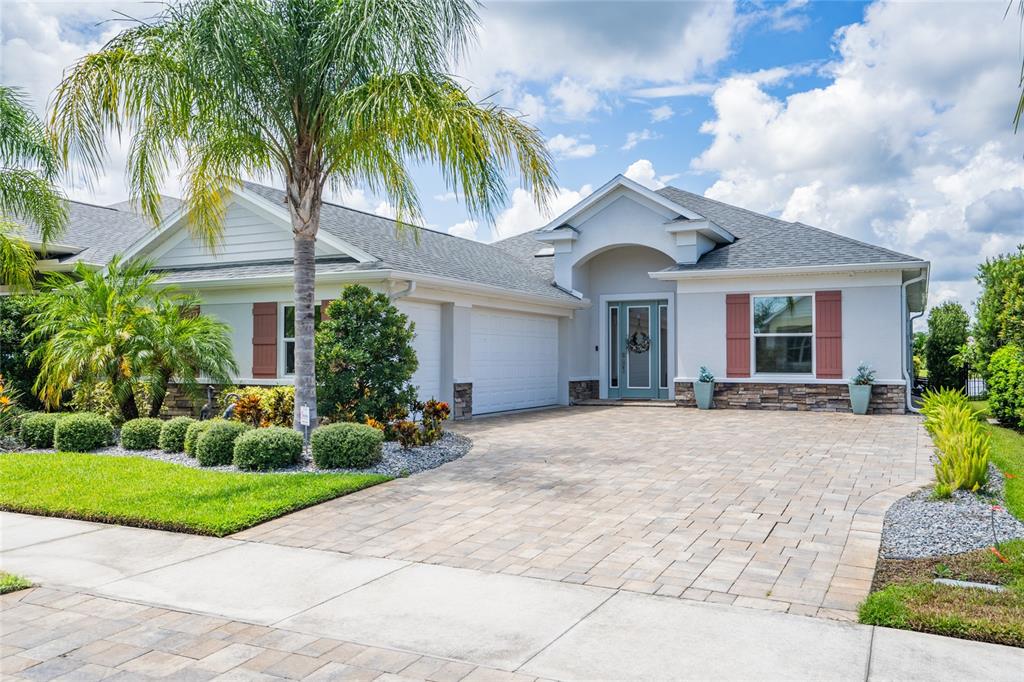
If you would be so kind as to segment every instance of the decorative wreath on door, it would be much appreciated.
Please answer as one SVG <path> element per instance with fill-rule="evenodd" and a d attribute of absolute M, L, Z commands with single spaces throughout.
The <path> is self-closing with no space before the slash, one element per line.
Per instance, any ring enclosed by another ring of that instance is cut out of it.
<path fill-rule="evenodd" d="M 650 351 L 651 341 L 650 335 L 641 330 L 637 329 L 632 332 L 627 340 L 627 349 L 634 354 L 642 354 Z"/>

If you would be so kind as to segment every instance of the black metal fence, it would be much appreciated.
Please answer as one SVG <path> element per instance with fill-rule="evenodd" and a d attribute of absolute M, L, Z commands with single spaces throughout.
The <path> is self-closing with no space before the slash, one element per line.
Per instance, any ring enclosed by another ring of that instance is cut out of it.
<path fill-rule="evenodd" d="M 984 379 L 979 374 L 973 373 L 969 373 L 965 385 L 965 390 L 968 398 L 984 398 L 987 394 L 987 385 Z"/>

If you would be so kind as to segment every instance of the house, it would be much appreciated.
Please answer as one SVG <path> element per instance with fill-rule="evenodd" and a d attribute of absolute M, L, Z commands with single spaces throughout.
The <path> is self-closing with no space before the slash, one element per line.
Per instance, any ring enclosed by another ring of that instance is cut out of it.
<path fill-rule="evenodd" d="M 317 249 L 317 299 L 327 303 L 346 284 L 358 282 L 389 294 L 416 325 L 415 345 L 420 364 L 414 378 L 420 396 L 451 400 L 457 417 L 596 399 L 664 400 L 693 405 L 692 382 L 703 365 L 715 374 L 718 407 L 848 410 L 847 378 L 864 361 L 878 372 L 872 407 L 879 412 L 903 412 L 911 379 L 910 349 L 911 322 L 926 307 L 928 262 L 799 223 L 786 222 L 670 187 L 654 191 L 619 175 L 543 228 L 488 245 L 417 227 L 400 233 L 392 220 L 332 204 L 324 205 Z M 203 297 L 203 311 L 231 325 L 240 384 L 287 384 L 293 371 L 292 240 L 282 191 L 246 182 L 228 200 L 223 240 L 214 254 L 190 235 L 182 209 L 168 199 L 162 223 L 154 230 L 126 206 L 101 207 L 72 203 L 70 231 L 39 266 L 44 270 L 63 269 L 80 260 L 100 267 L 119 251 L 129 259 L 147 259 L 172 282 Z"/>

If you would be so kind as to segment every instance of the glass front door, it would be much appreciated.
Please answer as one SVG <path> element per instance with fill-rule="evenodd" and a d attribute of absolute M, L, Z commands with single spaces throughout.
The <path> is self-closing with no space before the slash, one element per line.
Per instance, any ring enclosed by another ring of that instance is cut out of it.
<path fill-rule="evenodd" d="M 607 318 L 608 378 L 608 396 L 613 399 L 622 398 L 652 399 L 668 397 L 668 314 L 667 301 L 623 301 L 608 304 Z"/>

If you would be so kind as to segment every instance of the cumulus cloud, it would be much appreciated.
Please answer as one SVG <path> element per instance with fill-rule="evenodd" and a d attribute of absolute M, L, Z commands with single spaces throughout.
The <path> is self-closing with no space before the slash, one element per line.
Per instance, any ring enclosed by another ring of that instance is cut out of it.
<path fill-rule="evenodd" d="M 444 203 L 454 201 L 458 199 L 458 196 L 455 192 L 449 191 L 443 193 L 437 194 L 433 197 L 436 201 Z"/>
<path fill-rule="evenodd" d="M 558 134 L 548 140 L 547 145 L 555 159 L 564 159 L 587 158 L 594 156 L 597 150 L 597 146 L 593 143 L 583 142 L 588 136 L 583 135 L 578 138 L 561 134 Z"/>
<path fill-rule="evenodd" d="M 626 151 L 630 150 L 637 146 L 640 142 L 658 139 L 660 136 L 647 129 L 644 129 L 640 131 L 628 131 L 625 143 L 621 146 L 621 150 Z"/>
<path fill-rule="evenodd" d="M 510 206 L 497 216 L 493 229 L 493 240 L 503 239 L 544 226 L 551 220 L 569 209 L 591 193 L 593 189 L 591 185 L 587 184 L 576 190 L 560 187 L 544 212 L 538 209 L 530 192 L 517 187 L 513 192 Z"/>
<path fill-rule="evenodd" d="M 587 119 L 591 113 L 601 105 L 601 100 L 596 90 L 586 84 L 567 76 L 550 88 L 549 93 L 552 99 L 556 101 L 560 112 L 569 119 Z"/>
<path fill-rule="evenodd" d="M 667 104 L 664 104 L 650 109 L 648 113 L 650 114 L 650 119 L 652 123 L 662 122 L 672 118 L 675 112 L 671 106 Z"/>
<path fill-rule="evenodd" d="M 452 235 L 468 239 L 476 239 L 479 225 L 478 221 L 469 218 L 468 220 L 455 224 L 448 228 L 448 233 Z"/>
<path fill-rule="evenodd" d="M 624 172 L 624 176 L 654 190 L 659 189 L 665 186 L 680 174 L 658 175 L 652 162 L 646 159 L 640 159 L 629 166 Z"/>
<path fill-rule="evenodd" d="M 841 29 L 835 37 L 837 60 L 824 71 L 830 81 L 822 87 L 779 97 L 765 90 L 766 81 L 783 75 L 762 71 L 758 77 L 739 75 L 721 81 L 711 97 L 716 116 L 701 128 L 713 141 L 692 163 L 693 169 L 718 175 L 707 196 L 812 224 L 935 261 L 932 292 L 954 292 L 966 304 L 976 290 L 971 275 L 978 260 L 1010 249 L 1022 232 L 1011 223 L 1024 183 L 1019 144 L 1010 127 L 1020 61 L 1016 51 L 1018 26 L 1001 18 L 1005 8 L 996 3 L 965 3 L 919 4 L 877 2 L 867 9 L 864 21 Z"/>

